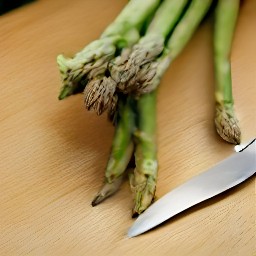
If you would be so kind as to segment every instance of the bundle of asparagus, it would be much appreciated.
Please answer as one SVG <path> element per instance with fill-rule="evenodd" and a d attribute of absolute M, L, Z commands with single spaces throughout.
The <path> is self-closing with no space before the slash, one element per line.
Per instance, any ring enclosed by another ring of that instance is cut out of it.
<path fill-rule="evenodd" d="M 73 94 L 84 91 L 84 97 L 85 107 L 89 110 L 93 110 L 99 115 L 108 110 L 109 119 L 115 124 L 115 132 L 110 155 L 106 168 L 104 184 L 92 202 L 93 206 L 98 204 L 118 190 L 126 170 L 131 166 L 135 169 L 129 175 L 131 188 L 134 194 L 134 201 L 133 216 L 140 214 L 149 206 L 154 198 L 156 187 L 158 167 L 156 140 L 156 113 L 157 89 L 162 77 L 169 66 L 181 52 L 190 39 L 209 10 L 213 0 L 149 0 L 145 1 L 137 0 L 131 0 L 120 13 L 113 23 L 108 26 L 99 39 L 90 44 L 72 58 L 65 58 L 62 54 L 57 57 L 63 85 L 58 99 L 63 99 Z M 214 41 L 214 54 L 216 81 L 216 115 L 215 122 L 217 131 L 224 140 L 233 143 L 240 143 L 240 132 L 237 120 L 234 113 L 229 56 L 234 29 L 239 7 L 239 0 L 222 0 L 217 3 L 216 11 Z"/>

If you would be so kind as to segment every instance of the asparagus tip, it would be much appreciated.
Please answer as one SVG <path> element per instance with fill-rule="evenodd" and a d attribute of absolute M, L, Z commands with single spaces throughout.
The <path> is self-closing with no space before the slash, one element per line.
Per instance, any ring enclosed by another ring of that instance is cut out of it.
<path fill-rule="evenodd" d="M 235 144 L 240 144 L 241 138 L 241 132 L 239 127 L 238 120 L 235 116 L 233 106 L 226 107 L 228 106 L 217 105 L 216 107 L 215 124 L 217 132 L 224 140 L 230 143 Z"/>
<path fill-rule="evenodd" d="M 111 106 L 113 109 L 112 103 L 114 104 L 115 100 L 115 96 L 114 95 L 116 88 L 116 84 L 113 79 L 110 78 L 112 77 L 106 77 L 105 76 L 101 77 L 95 78 L 90 81 L 85 88 L 84 93 L 84 102 L 85 106 L 88 110 L 93 109 L 94 109 L 97 114 L 100 115 L 107 109 Z"/>

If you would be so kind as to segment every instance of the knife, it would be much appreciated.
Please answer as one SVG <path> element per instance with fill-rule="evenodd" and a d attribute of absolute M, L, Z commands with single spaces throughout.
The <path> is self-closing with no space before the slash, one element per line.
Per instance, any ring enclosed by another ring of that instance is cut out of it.
<path fill-rule="evenodd" d="M 185 210 L 199 203 L 215 196 L 239 184 L 255 174 L 256 170 L 256 143 L 254 139 L 237 153 L 235 153 L 226 159 L 218 163 L 218 164 L 204 172 L 194 177 L 178 187 L 171 191 L 155 202 L 143 213 L 136 220 L 128 232 L 128 237 L 133 237 L 143 233 L 155 227 L 168 219 Z"/>

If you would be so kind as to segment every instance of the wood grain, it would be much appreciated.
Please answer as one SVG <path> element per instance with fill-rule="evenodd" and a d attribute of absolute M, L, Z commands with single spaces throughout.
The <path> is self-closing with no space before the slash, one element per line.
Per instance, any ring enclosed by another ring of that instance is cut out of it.
<path fill-rule="evenodd" d="M 127 180 L 118 193 L 97 207 L 92 208 L 90 202 L 101 185 L 113 134 L 113 127 L 107 121 L 105 116 L 99 117 L 84 110 L 82 95 L 78 95 L 61 102 L 57 100 L 60 83 L 59 75 L 56 64 L 56 57 L 58 53 L 72 54 L 97 37 L 119 12 L 127 1 L 77 0 L 71 1 L 51 0 L 40 0 L 0 17 L 1 114 L 0 179 L 0 255 L 175 255 L 179 256 L 192 255 L 213 256 L 256 255 L 255 244 L 255 178 L 250 179 L 241 185 L 193 208 L 181 214 L 154 230 L 136 238 L 128 239 L 126 233 L 133 222 L 131 218 L 132 197 Z M 233 147 L 225 143 L 217 136 L 213 126 L 214 104 L 213 96 L 212 31 L 211 21 L 207 20 L 200 28 L 182 54 L 169 69 L 162 81 L 158 97 L 158 154 L 160 165 L 156 197 L 160 197 L 188 179 L 213 165 L 233 152 Z M 237 113 L 240 120 L 244 142 L 256 135 L 256 79 L 255 72 L 256 60 L 255 47 L 256 1 L 250 0 L 243 2 L 234 41 L 232 55 L 233 88 Z"/>

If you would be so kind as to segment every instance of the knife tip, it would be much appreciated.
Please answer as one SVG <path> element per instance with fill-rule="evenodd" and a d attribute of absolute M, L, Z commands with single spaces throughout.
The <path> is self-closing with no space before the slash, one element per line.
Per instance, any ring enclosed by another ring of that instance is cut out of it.
<path fill-rule="evenodd" d="M 137 231 L 132 228 L 129 229 L 127 234 L 128 238 L 131 238 L 136 236 L 140 234 L 141 233 L 135 232 Z"/>
<path fill-rule="evenodd" d="M 139 224 L 135 222 L 133 226 L 131 227 L 130 228 L 127 233 L 127 236 L 130 238 L 137 236 L 147 231 L 148 230 L 150 230 L 144 226 Z"/>

